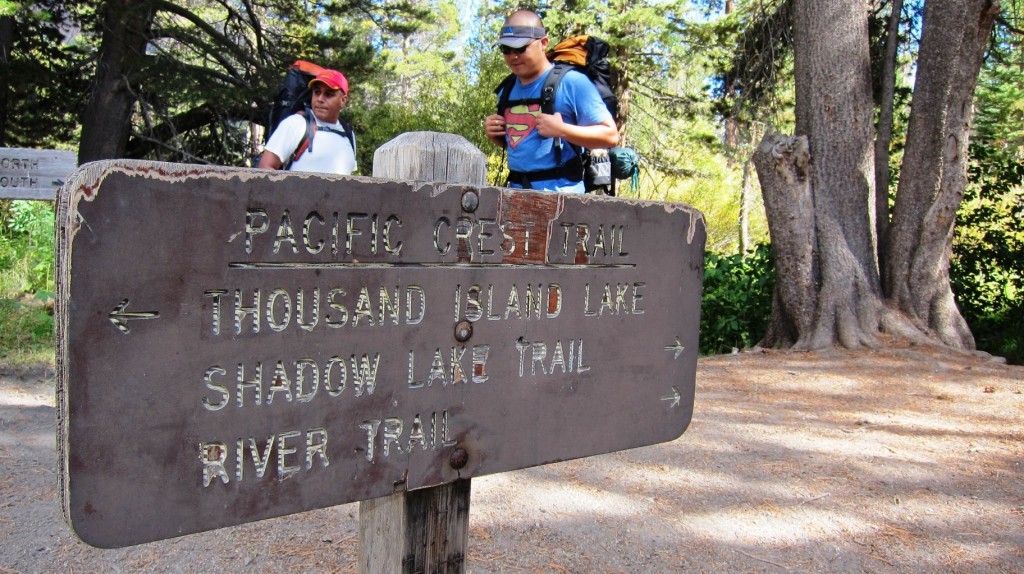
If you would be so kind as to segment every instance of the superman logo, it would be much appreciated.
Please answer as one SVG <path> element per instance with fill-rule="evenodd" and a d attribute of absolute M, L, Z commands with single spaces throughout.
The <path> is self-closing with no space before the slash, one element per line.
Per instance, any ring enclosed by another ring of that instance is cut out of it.
<path fill-rule="evenodd" d="M 523 104 L 510 106 L 505 112 L 506 126 L 506 132 L 511 147 L 514 148 L 532 132 L 536 129 L 537 119 L 541 112 L 540 103 L 535 104 Z"/>

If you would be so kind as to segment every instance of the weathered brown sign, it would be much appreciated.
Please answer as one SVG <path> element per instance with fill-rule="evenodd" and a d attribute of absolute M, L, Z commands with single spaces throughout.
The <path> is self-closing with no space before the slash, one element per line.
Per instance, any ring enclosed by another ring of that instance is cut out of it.
<path fill-rule="evenodd" d="M 102 162 L 80 168 L 59 194 L 58 389 L 62 498 L 66 519 L 82 540 L 99 547 L 119 547 L 446 483 L 455 480 L 664 442 L 679 437 L 692 419 L 705 231 L 701 213 L 680 205 L 463 186 L 152 163 Z"/>
<path fill-rule="evenodd" d="M 0 198 L 54 200 L 57 191 L 64 183 L 67 178 L 76 168 L 76 154 L 72 151 L 45 149 L 0 148 Z"/>

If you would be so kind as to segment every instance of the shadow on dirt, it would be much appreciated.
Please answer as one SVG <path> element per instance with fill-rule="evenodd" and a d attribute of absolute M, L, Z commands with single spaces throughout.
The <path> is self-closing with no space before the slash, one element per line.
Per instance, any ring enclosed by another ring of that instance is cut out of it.
<path fill-rule="evenodd" d="M 467 572 L 633 572 L 1007 572 L 1024 570 L 1024 495 L 1020 489 L 1024 369 L 935 352 L 896 350 L 884 352 L 768 353 L 701 359 L 693 421 L 683 437 L 669 443 L 474 479 Z M 57 490 L 54 411 L 51 378 L 34 380 L 0 374 L 0 454 L 6 471 L 1 479 L 0 571 L 249 572 L 354 572 L 358 548 L 358 505 L 351 504 L 123 549 L 97 550 L 78 541 L 62 519 Z"/>

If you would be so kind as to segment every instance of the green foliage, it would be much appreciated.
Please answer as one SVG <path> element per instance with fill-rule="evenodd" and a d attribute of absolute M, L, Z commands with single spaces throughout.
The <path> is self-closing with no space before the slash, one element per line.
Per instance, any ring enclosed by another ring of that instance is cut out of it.
<path fill-rule="evenodd" d="M 692 23 L 687 29 L 701 46 L 713 75 L 714 110 L 717 115 L 748 125 L 763 122 L 774 126 L 776 130 L 784 130 L 785 125 L 792 122 L 789 110 L 793 107 L 792 32 L 792 1 L 771 0 L 766 2 L 738 2 L 734 11 L 719 18 L 702 23 Z"/>
<path fill-rule="evenodd" d="M 479 146 L 487 142 L 482 141 L 481 115 L 476 111 L 475 103 L 482 97 L 473 90 L 469 72 L 475 54 L 462 44 L 464 31 L 460 22 L 465 19 L 454 3 L 444 0 L 434 3 L 378 4 L 366 14 L 354 13 L 338 17 L 334 25 L 339 29 L 354 30 L 359 41 L 374 48 L 373 65 L 357 75 L 349 74 L 348 68 L 342 68 L 353 83 L 351 100 L 342 114 L 352 122 L 358 135 L 360 174 L 371 175 L 374 150 L 404 132 L 429 131 L 460 134 Z M 408 14 L 397 18 L 395 11 L 404 6 Z"/>
<path fill-rule="evenodd" d="M 769 245 L 761 244 L 747 254 L 722 255 L 710 251 L 705 254 L 705 263 L 700 332 L 700 353 L 705 354 L 719 354 L 750 347 L 756 344 L 766 331 L 769 320 L 775 276 L 771 249 Z"/>
<path fill-rule="evenodd" d="M 65 40 L 65 35 L 75 26 L 74 21 L 89 14 L 89 8 L 63 0 L 41 0 L 32 2 L 3 2 L 0 6 L 6 32 L 0 35 L 0 47 L 4 55 L 0 69 L 0 127 L 0 147 L 40 147 L 60 149 L 75 149 L 79 133 L 78 116 L 84 108 L 89 88 L 90 75 L 82 70 L 89 69 L 84 43 Z"/>
<path fill-rule="evenodd" d="M 54 285 L 54 217 L 52 204 L 36 201 L 0 201 L 0 358 L 8 362 L 52 362 L 53 350 L 53 326 L 52 309 Z"/>
<path fill-rule="evenodd" d="M 25 294 L 51 295 L 54 290 L 54 214 L 52 204 L 46 202 L 17 200 L 0 203 L 2 227 L 0 231 L 0 298 L 18 298 Z"/>
<path fill-rule="evenodd" d="M 951 265 L 951 282 L 963 315 L 970 326 L 979 348 L 1004 357 L 1015 364 L 1024 364 L 1024 254 L 1024 189 L 1018 186 L 1012 192 L 996 198 L 973 198 L 962 206 L 959 215 L 962 225 L 958 226 L 954 249 L 955 257 Z"/>
<path fill-rule="evenodd" d="M 974 334 L 978 348 L 1006 358 L 1013 363 L 1024 364 L 1024 126 L 1024 76 L 1020 73 L 1024 60 L 1024 41 L 1010 30 L 997 28 L 989 60 L 979 79 L 976 95 L 978 102 L 974 136 L 971 143 L 968 186 L 957 216 L 950 273 L 952 286 L 962 313 Z M 1006 21 L 1020 21 L 1024 15 L 1024 5 L 1014 3 L 1004 8 Z"/>
<path fill-rule="evenodd" d="M 1024 153 L 1019 148 L 1013 154 L 990 145 L 973 145 L 972 149 L 971 180 L 959 211 L 953 247 L 955 253 L 950 267 L 951 282 L 963 315 L 974 334 L 978 348 L 1006 358 L 1013 363 L 1024 364 L 1024 184 Z"/>

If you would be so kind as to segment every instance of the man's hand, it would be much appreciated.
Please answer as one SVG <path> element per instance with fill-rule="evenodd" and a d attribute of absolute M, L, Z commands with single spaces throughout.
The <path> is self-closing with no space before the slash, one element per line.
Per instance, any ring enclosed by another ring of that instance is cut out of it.
<path fill-rule="evenodd" d="M 540 113 L 537 117 L 536 123 L 539 134 L 548 138 L 565 138 L 567 135 L 564 122 L 560 113 L 556 112 L 553 114 L 548 114 Z"/>
<path fill-rule="evenodd" d="M 503 116 L 497 114 L 493 114 L 486 117 L 484 121 L 485 133 L 490 140 L 501 147 L 505 147 L 506 143 L 505 139 L 506 131 L 506 122 Z"/>

